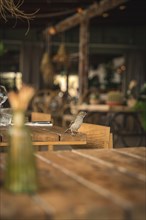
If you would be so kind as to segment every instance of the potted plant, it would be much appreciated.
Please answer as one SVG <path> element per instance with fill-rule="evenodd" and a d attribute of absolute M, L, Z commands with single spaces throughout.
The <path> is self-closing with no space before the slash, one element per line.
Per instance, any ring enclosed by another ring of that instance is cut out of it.
<path fill-rule="evenodd" d="M 109 93 L 108 91 L 107 98 L 107 104 L 110 105 L 119 105 L 123 104 L 123 94 L 119 91 L 110 91 Z"/>
<path fill-rule="evenodd" d="M 146 83 L 144 83 L 144 85 L 142 87 L 136 102 L 134 108 L 134 109 L 139 111 L 140 113 L 140 118 L 143 129 L 146 131 Z"/>

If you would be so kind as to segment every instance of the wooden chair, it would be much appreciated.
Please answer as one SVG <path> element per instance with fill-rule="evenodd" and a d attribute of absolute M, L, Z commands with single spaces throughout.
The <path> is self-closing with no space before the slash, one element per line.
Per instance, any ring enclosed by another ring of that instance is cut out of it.
<path fill-rule="evenodd" d="M 113 138 L 111 133 L 110 132 L 110 127 L 98 125 L 95 124 L 83 123 L 78 131 L 84 133 L 87 135 L 87 147 L 90 148 L 113 148 Z"/>
<path fill-rule="evenodd" d="M 32 112 L 31 115 L 31 121 L 51 121 L 51 114 L 38 112 Z"/>
<path fill-rule="evenodd" d="M 49 109 L 48 108 L 50 104 L 51 100 L 52 92 L 53 91 L 46 89 L 42 90 L 38 90 L 32 100 L 31 105 L 34 112 L 39 112 L 48 113 Z"/>
<path fill-rule="evenodd" d="M 51 114 L 39 112 L 31 112 L 31 121 L 35 122 L 36 121 L 52 121 Z M 36 146 L 36 149 L 41 151 L 42 150 L 52 150 L 53 148 L 53 146 L 51 145 L 49 146 Z"/>

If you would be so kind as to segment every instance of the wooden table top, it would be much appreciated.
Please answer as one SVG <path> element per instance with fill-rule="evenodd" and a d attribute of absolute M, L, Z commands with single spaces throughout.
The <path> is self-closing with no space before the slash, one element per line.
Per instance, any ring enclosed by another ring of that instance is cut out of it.
<path fill-rule="evenodd" d="M 4 153 L 0 155 L 0 181 L 1 185 L 0 192 L 1 197 L 0 208 L 0 219 L 14 220 L 12 219 L 39 220 L 51 219 L 62 220 L 90 220 L 146 220 L 146 195 L 145 191 L 146 183 L 146 148 L 142 147 L 132 148 L 122 148 L 110 150 L 106 149 L 79 150 L 47 152 L 38 152 L 35 154 L 37 162 L 39 182 L 39 191 L 34 195 L 30 195 L 22 194 L 16 195 L 8 193 L 3 187 L 4 177 L 5 157 Z"/>
<path fill-rule="evenodd" d="M 33 145 L 70 145 L 83 145 L 87 143 L 86 140 L 86 134 L 80 133 L 75 134 L 77 135 L 71 135 L 71 133 L 64 133 L 65 131 L 65 129 L 61 127 L 55 126 L 29 126 L 29 129 L 31 134 Z M 1 126 L 0 129 L 0 137 L 1 135 L 0 142 L 0 146 L 7 146 L 8 144 L 8 126 Z"/>
<path fill-rule="evenodd" d="M 88 104 L 83 104 L 79 105 L 75 108 L 79 108 L 77 109 L 80 110 L 91 112 L 133 112 L 135 111 L 131 108 L 127 106 L 121 105 L 115 105 L 111 106 L 106 104 L 94 104 L 96 105 L 92 104 L 94 105 Z"/>

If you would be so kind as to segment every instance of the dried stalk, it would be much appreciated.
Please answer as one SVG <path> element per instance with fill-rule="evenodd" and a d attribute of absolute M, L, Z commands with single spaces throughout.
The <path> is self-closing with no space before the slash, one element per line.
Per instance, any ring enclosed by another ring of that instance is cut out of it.
<path fill-rule="evenodd" d="M 8 93 L 8 98 L 10 102 L 11 108 L 12 106 L 13 111 L 17 111 L 19 110 L 26 111 L 30 101 L 32 98 L 35 92 L 34 88 L 30 86 L 26 85 L 23 85 L 21 89 L 17 93 L 13 91 L 12 91 Z"/>
<path fill-rule="evenodd" d="M 35 18 L 35 14 L 39 11 L 39 9 L 33 13 L 25 13 L 19 9 L 20 7 L 24 2 L 24 0 L 17 0 L 17 2 L 13 0 L 0 0 L 0 13 L 1 17 L 5 20 L 6 23 L 8 20 L 7 18 L 9 14 L 13 17 L 16 18 L 16 22 L 18 18 L 19 19 L 23 19 L 26 20 L 28 24 L 28 28 L 26 34 L 27 35 L 28 31 L 29 33 L 30 25 L 30 20 L 34 19 Z"/>

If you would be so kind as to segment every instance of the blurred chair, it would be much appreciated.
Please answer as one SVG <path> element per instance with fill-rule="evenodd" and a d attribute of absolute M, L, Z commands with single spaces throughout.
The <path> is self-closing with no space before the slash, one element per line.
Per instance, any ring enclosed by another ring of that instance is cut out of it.
<path fill-rule="evenodd" d="M 67 105 L 64 105 L 62 117 L 62 126 L 64 127 L 68 127 L 73 119 L 74 119 L 74 116 L 71 111 L 71 107 L 70 104 L 65 104 Z"/>
<path fill-rule="evenodd" d="M 37 112 L 41 112 L 48 113 L 48 107 L 50 103 L 51 99 L 52 91 L 48 90 L 38 90 L 32 100 L 32 103 L 31 103 L 33 111 Z"/>
<path fill-rule="evenodd" d="M 32 111 L 37 112 L 45 113 L 50 114 L 51 114 L 52 118 L 56 125 L 59 125 L 62 120 L 62 112 L 63 106 L 64 106 L 62 101 L 62 97 L 60 97 L 59 92 L 58 90 L 41 90 L 37 91 L 33 99 L 32 98 L 31 107 Z M 58 110 L 59 108 L 59 112 Z"/>
<path fill-rule="evenodd" d="M 140 113 L 133 110 L 129 111 L 113 112 L 107 116 L 107 125 L 111 127 L 111 130 L 113 134 L 113 137 L 114 147 L 121 147 L 144 146 L 146 145 L 146 133 L 143 128 L 141 123 L 139 115 Z"/>
<path fill-rule="evenodd" d="M 51 121 L 52 119 L 51 118 L 51 114 L 36 112 L 31 112 L 31 121 Z"/>
<path fill-rule="evenodd" d="M 110 134 L 110 127 L 106 126 L 96 125 L 95 124 L 83 123 L 78 131 L 84 133 L 87 135 L 87 147 L 90 148 L 109 148 L 107 149 L 113 148 L 113 137 L 111 132 Z"/>

